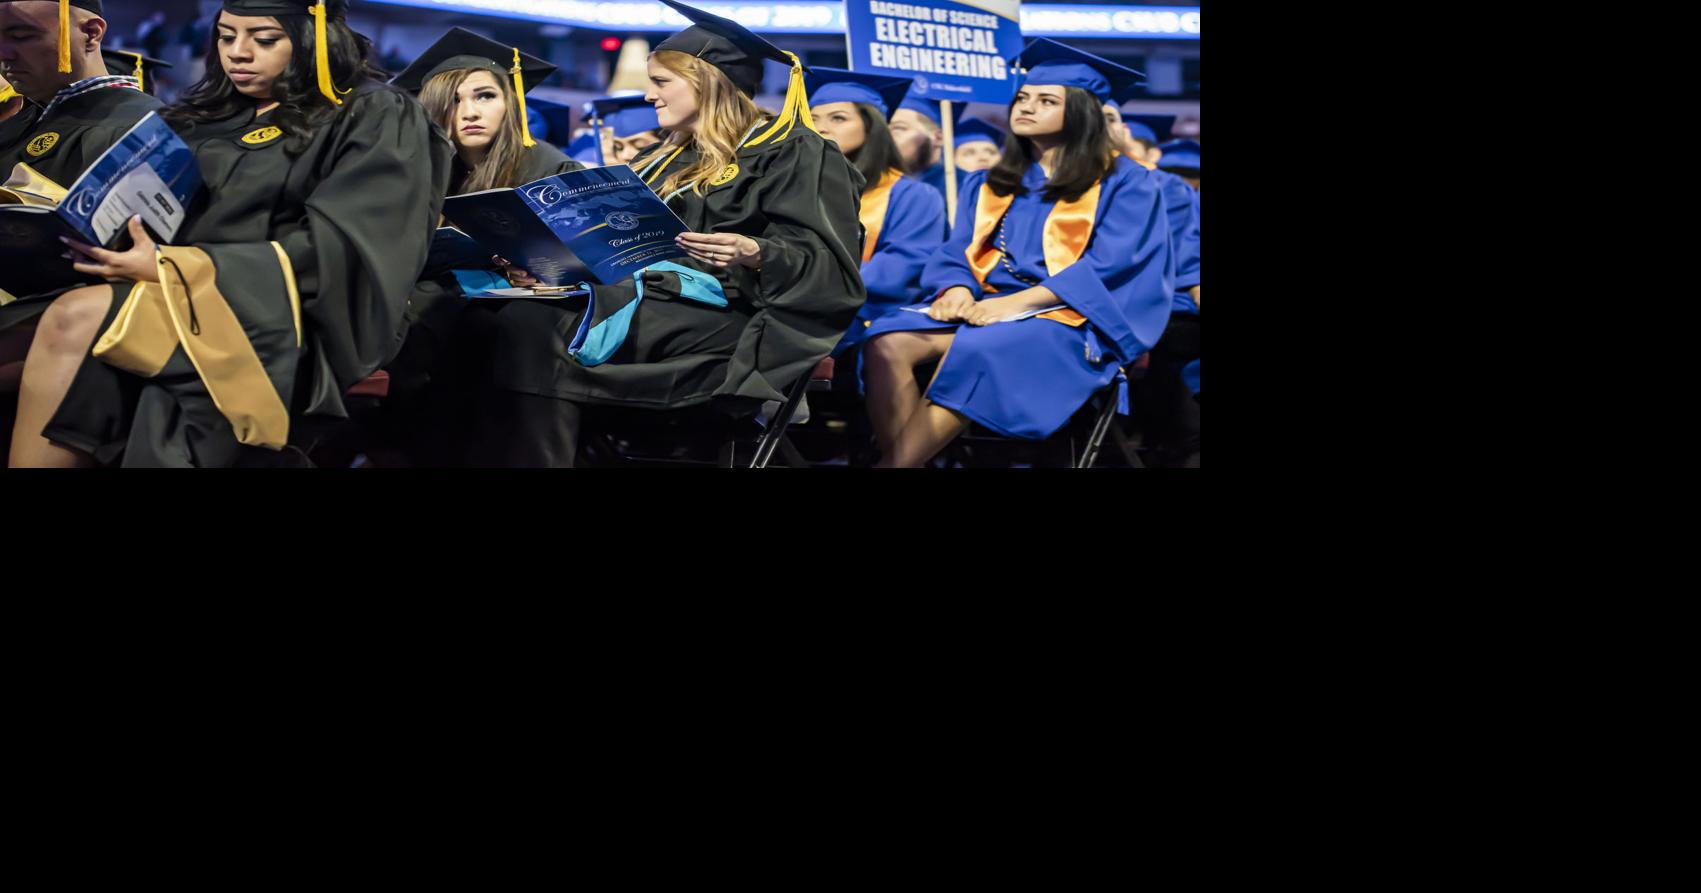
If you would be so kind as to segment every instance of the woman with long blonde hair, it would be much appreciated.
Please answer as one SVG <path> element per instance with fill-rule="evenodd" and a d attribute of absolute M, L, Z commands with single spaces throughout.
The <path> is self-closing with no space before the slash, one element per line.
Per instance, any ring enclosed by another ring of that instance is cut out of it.
<path fill-rule="evenodd" d="M 661 43 L 649 59 L 649 100 L 669 138 L 637 156 L 630 165 L 689 227 L 678 242 L 689 258 L 652 265 L 629 281 L 594 286 L 590 300 L 518 300 L 483 309 L 489 376 L 489 390 L 481 396 L 474 464 L 570 466 L 575 458 L 583 405 L 606 404 L 665 409 L 713 403 L 734 414 L 754 413 L 765 401 L 776 401 L 834 347 L 863 302 L 858 204 L 863 178 L 836 148 L 813 130 L 799 61 L 736 23 L 669 0 L 662 0 L 695 23 Z M 793 67 L 785 102 L 778 115 L 769 117 L 753 102 L 765 59 L 785 60 Z"/>

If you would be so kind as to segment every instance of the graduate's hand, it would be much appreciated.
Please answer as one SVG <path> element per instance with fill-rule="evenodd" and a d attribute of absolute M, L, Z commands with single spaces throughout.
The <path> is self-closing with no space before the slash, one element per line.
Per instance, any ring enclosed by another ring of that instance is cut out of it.
<path fill-rule="evenodd" d="M 1025 301 L 1020 300 L 1019 294 L 1001 297 L 987 298 L 975 303 L 964 312 L 963 321 L 970 325 L 983 326 L 1001 321 L 1006 317 L 1024 312 L 1029 309 Z"/>
<path fill-rule="evenodd" d="M 761 245 L 750 237 L 734 234 L 701 233 L 685 232 L 676 237 L 676 244 L 688 252 L 691 258 L 704 263 L 723 268 L 734 265 L 740 265 L 760 270 Z"/>
<path fill-rule="evenodd" d="M 958 322 L 965 318 L 965 312 L 975 306 L 976 302 L 972 293 L 966 287 L 956 286 L 948 289 L 930 304 L 927 315 L 934 320 L 944 322 Z"/>
<path fill-rule="evenodd" d="M 128 230 L 135 244 L 128 251 L 116 252 L 89 245 L 61 236 L 61 241 L 72 249 L 61 256 L 74 261 L 73 268 L 79 272 L 99 276 L 111 281 L 158 282 L 156 255 L 156 246 L 143 227 L 138 214 L 128 221 Z"/>
<path fill-rule="evenodd" d="M 493 260 L 511 285 L 517 287 L 534 288 L 544 284 L 531 275 L 526 269 L 518 267 L 498 256 L 493 256 Z"/>

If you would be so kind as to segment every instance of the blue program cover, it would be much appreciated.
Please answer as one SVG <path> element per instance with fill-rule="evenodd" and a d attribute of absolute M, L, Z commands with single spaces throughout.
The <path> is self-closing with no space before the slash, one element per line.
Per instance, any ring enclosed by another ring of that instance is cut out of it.
<path fill-rule="evenodd" d="M 688 256 L 673 240 L 688 228 L 628 166 L 616 165 L 550 176 L 514 189 L 494 190 L 447 198 L 443 213 L 455 226 L 495 253 L 529 271 L 540 280 L 551 285 L 587 280 L 605 284 L 628 278 L 651 263 Z"/>
<path fill-rule="evenodd" d="M 189 147 L 154 113 L 150 113 L 115 143 L 69 187 L 56 207 L 0 205 L 0 289 L 18 297 L 40 294 L 99 279 L 73 270 L 72 261 L 61 258 L 65 248 L 57 239 L 62 235 L 110 248 L 129 243 L 124 229 L 128 217 L 139 214 L 155 240 L 166 244 L 180 230 L 190 200 L 201 185 L 200 170 Z"/>

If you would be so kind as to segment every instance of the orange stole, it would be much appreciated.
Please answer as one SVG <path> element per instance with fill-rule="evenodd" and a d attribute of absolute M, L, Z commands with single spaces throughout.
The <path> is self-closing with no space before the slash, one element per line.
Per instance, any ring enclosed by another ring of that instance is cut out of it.
<path fill-rule="evenodd" d="M 1059 201 L 1054 205 L 1045 222 L 1042 239 L 1048 274 L 1055 275 L 1081 259 L 1092 233 L 1101 183 L 1096 183 L 1075 201 Z M 972 238 L 966 252 L 969 265 L 983 289 L 988 289 L 986 278 L 998 263 L 1000 253 L 993 236 L 1014 199 L 1014 195 L 998 196 L 984 182 L 980 190 Z M 1039 314 L 1035 318 L 1048 319 L 1072 326 L 1081 326 L 1087 319 L 1072 307 Z"/>
<path fill-rule="evenodd" d="M 891 192 L 895 184 L 903 175 L 899 170 L 889 169 L 875 185 L 864 192 L 858 218 L 866 231 L 861 261 L 865 263 L 872 259 L 889 205 Z"/>

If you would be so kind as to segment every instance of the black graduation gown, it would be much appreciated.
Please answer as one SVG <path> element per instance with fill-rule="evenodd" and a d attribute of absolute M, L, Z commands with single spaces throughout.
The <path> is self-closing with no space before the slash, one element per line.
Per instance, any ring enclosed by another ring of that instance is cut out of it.
<path fill-rule="evenodd" d="M 67 188 L 114 143 L 150 112 L 162 107 L 159 101 L 146 93 L 126 87 L 106 87 L 75 96 L 59 104 L 44 119 L 41 107 L 27 102 L 20 113 L 0 124 L 0 182 L 8 177 L 17 163 L 22 162 L 59 185 Z M 54 293 L 14 296 L 20 300 L 0 307 L 0 330 L 35 317 L 46 310 Z"/>
<path fill-rule="evenodd" d="M 463 356 L 455 352 L 457 327 L 466 314 L 468 301 L 453 271 L 428 269 L 408 299 L 404 339 L 395 358 L 384 367 L 390 376 L 389 392 L 377 419 L 381 440 L 406 451 L 414 462 L 422 464 L 455 464 L 462 451 L 463 420 L 476 393 Z M 585 167 L 548 142 L 539 141 L 525 152 L 519 180 L 522 184 L 560 173 L 581 170 Z M 457 194 L 470 172 L 456 155 L 452 167 L 449 194 Z"/>
<path fill-rule="evenodd" d="M 645 273 L 645 291 L 622 347 L 602 365 L 586 366 L 567 356 L 566 347 L 586 306 L 584 301 L 511 301 L 493 309 L 490 381 L 498 389 L 568 401 L 662 409 L 716 402 L 731 412 L 753 411 L 762 401 L 783 400 L 783 391 L 828 354 L 844 333 L 867 296 L 860 275 L 860 225 L 858 214 L 863 180 L 835 146 L 799 124 L 778 142 L 745 147 L 736 154 L 737 172 L 701 197 L 685 191 L 668 203 L 692 231 L 749 235 L 761 245 L 762 272 L 745 267 L 714 268 L 685 258 L 673 261 L 717 278 L 730 304 L 721 309 L 681 298 L 676 273 Z M 593 324 L 599 324 L 636 298 L 634 282 L 596 285 Z M 689 148 L 645 177 L 656 185 L 697 159 Z M 673 148 L 653 147 L 632 162 L 640 172 L 663 151 L 672 154 Z M 522 433 L 545 426 L 516 425 Z M 555 455 L 547 448 L 534 455 Z"/>
<path fill-rule="evenodd" d="M 421 386 L 438 356 L 447 344 L 457 320 L 466 303 L 459 283 L 451 272 L 428 270 L 409 297 L 406 314 L 407 327 L 399 335 L 405 336 L 395 360 L 387 368 L 392 374 L 392 390 Z M 583 165 L 567 156 L 551 143 L 537 141 L 532 148 L 524 150 L 524 162 L 519 175 L 522 184 L 556 174 L 584 169 Z M 448 195 L 460 195 L 460 187 L 470 172 L 456 155 L 452 163 Z"/>
<path fill-rule="evenodd" d="M 161 285 L 114 285 L 114 303 L 93 351 L 45 432 L 49 439 L 109 459 L 121 448 L 126 466 L 219 466 L 250 459 L 257 448 L 280 450 L 289 439 L 291 420 L 306 416 L 346 417 L 342 394 L 394 356 L 408 295 L 425 262 L 446 186 L 452 149 L 411 96 L 370 81 L 346 96 L 336 114 L 316 130 L 304 152 L 292 157 L 285 150 L 287 135 L 251 113 L 186 128 L 182 135 L 197 156 L 206 188 L 193 201 L 175 246 L 161 248 Z"/>

